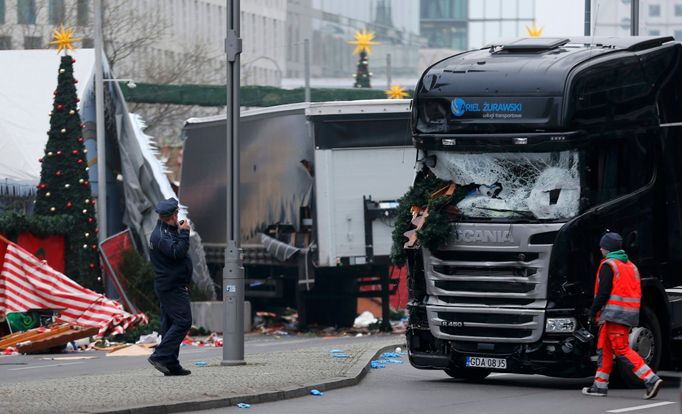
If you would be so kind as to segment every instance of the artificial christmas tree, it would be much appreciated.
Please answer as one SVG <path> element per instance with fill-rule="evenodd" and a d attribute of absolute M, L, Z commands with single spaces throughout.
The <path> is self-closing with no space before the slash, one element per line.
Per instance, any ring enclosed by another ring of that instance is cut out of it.
<path fill-rule="evenodd" d="M 355 79 L 354 88 L 370 88 L 370 77 L 373 75 L 369 72 L 368 57 L 371 52 L 371 46 L 379 43 L 373 41 L 375 34 L 364 30 L 355 33 L 355 40 L 347 42 L 356 45 L 356 47 L 353 53 L 355 54 L 359 54 L 359 62 L 358 62 L 356 74 L 354 75 Z"/>
<path fill-rule="evenodd" d="M 73 224 L 66 236 L 66 269 L 65 274 L 78 283 L 90 289 L 101 290 L 97 242 L 98 241 L 95 202 L 91 194 L 86 157 L 87 152 L 82 134 L 83 126 L 79 114 L 77 91 L 75 86 L 78 81 L 73 78 L 73 65 L 75 61 L 66 51 L 72 48 L 73 37 L 71 29 L 65 31 L 62 26 L 61 32 L 55 31 L 55 41 L 50 43 L 58 45 L 58 52 L 64 50 L 58 73 L 58 85 L 54 92 L 53 107 L 50 117 L 50 128 L 44 154 L 40 161 L 42 165 L 40 182 L 37 186 L 37 196 L 34 214 L 42 216 L 70 216 Z"/>

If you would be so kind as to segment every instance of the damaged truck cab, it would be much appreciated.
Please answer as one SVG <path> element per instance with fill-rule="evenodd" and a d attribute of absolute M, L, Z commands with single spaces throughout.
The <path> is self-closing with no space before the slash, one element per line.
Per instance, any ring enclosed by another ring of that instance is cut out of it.
<path fill-rule="evenodd" d="M 406 249 L 410 290 L 408 346 L 411 365 L 424 369 L 442 369 L 455 378 L 481 378 L 495 371 L 576 377 L 594 374 L 594 342 L 587 331 L 587 311 L 593 300 L 595 273 L 601 258 L 597 241 L 607 229 L 623 234 L 625 249 L 641 271 L 643 299 L 639 326 L 632 329 L 629 342 L 654 370 L 678 357 L 678 342 L 682 337 L 682 232 L 682 45 L 668 37 L 587 38 L 524 38 L 452 56 L 428 68 L 418 83 L 412 105 L 412 135 L 418 154 L 416 184 L 434 177 L 467 189 L 456 201 L 449 240 L 436 249 L 421 247 Z M 621 369 L 621 378 L 629 383 L 635 379 Z"/>

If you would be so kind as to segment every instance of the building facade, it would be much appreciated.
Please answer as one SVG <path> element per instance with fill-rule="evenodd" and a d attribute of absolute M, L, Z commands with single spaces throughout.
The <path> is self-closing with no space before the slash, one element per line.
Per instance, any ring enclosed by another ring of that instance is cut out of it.
<path fill-rule="evenodd" d="M 639 11 L 639 34 L 645 36 L 662 36 L 667 35 L 674 36 L 676 40 L 682 41 L 682 0 L 640 0 Z M 631 12 L 631 0 L 596 1 L 592 0 L 592 11 L 594 32 L 598 36 L 630 36 Z"/>
<path fill-rule="evenodd" d="M 486 44 L 505 38 L 527 36 L 527 27 L 534 27 L 536 12 L 536 0 L 420 0 L 421 14 L 420 18 L 421 34 L 427 41 L 428 49 L 447 49 L 455 51 L 459 51 L 482 47 Z"/>
<path fill-rule="evenodd" d="M 369 66 L 374 78 L 386 77 L 387 55 L 391 54 L 391 75 L 396 77 L 405 76 L 416 76 L 420 43 L 419 30 L 419 3 L 411 0 L 349 0 L 345 1 L 323 0 L 288 0 L 287 17 L 287 38 L 286 53 L 287 78 L 302 79 L 304 74 L 303 39 L 310 39 L 311 55 L 311 77 L 316 78 L 349 78 L 349 88 L 353 83 L 352 76 L 355 72 L 358 59 L 348 41 L 353 40 L 355 32 L 364 29 L 375 32 L 378 45 L 372 47 L 372 52 L 369 59 Z"/>

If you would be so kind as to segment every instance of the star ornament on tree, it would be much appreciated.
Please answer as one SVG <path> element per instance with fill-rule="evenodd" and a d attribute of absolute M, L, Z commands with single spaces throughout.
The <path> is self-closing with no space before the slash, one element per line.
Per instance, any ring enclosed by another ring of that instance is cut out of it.
<path fill-rule="evenodd" d="M 355 41 L 348 41 L 348 43 L 356 45 L 355 49 L 353 53 L 355 54 L 359 54 L 364 51 L 369 55 L 371 54 L 371 46 L 379 44 L 381 43 L 373 41 L 375 36 L 374 32 L 369 32 L 365 29 L 361 30 L 354 33 Z"/>
<path fill-rule="evenodd" d="M 54 30 L 53 34 L 54 40 L 48 43 L 51 45 L 57 45 L 57 52 L 59 53 L 63 50 L 68 53 L 68 50 L 74 50 L 72 43 L 81 40 L 80 38 L 73 38 L 73 28 L 65 29 L 63 24 L 58 32 L 58 30 Z"/>
<path fill-rule="evenodd" d="M 544 28 L 543 27 L 537 28 L 537 27 L 534 23 L 533 27 L 526 26 L 527 32 L 530 37 L 540 37 L 542 34 Z"/>
<path fill-rule="evenodd" d="M 403 88 L 399 85 L 390 85 L 392 86 L 388 89 L 384 91 L 388 99 L 401 99 L 409 97 L 409 93 Z"/>

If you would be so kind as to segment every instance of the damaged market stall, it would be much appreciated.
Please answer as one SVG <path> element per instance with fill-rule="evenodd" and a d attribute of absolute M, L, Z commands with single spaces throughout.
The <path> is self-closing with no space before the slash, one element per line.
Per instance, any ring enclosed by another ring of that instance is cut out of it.
<path fill-rule="evenodd" d="M 131 314 L 125 311 L 121 304 L 91 290 L 84 288 L 19 246 L 0 236 L 0 313 L 8 315 L 25 312 L 31 309 L 57 309 L 54 324 L 25 332 L 19 332 L 0 338 L 0 350 L 12 347 L 21 352 L 31 352 L 49 349 L 64 345 L 76 339 L 124 333 L 127 329 L 141 323 L 147 324 L 147 317 L 143 314 Z"/>

